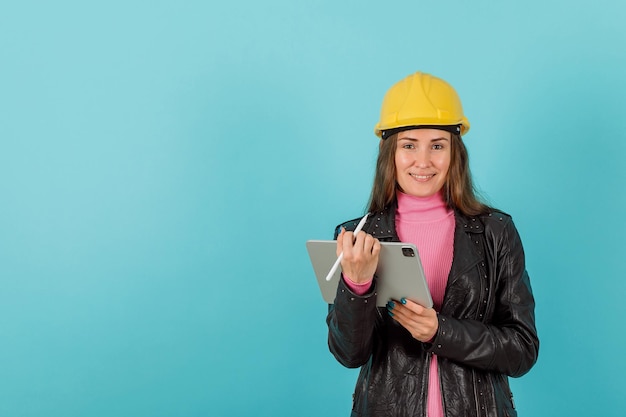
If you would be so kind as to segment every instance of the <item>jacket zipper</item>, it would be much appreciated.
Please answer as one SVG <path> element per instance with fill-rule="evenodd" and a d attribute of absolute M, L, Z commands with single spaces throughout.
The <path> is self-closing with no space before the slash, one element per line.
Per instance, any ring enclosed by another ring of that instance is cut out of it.
<path fill-rule="evenodd" d="M 427 417 L 428 403 L 428 384 L 430 380 L 430 366 L 432 359 L 433 353 L 431 352 L 427 352 L 426 363 L 426 382 L 425 387 L 426 385 L 427 389 L 426 401 L 424 403 L 423 412 L 422 416 Z M 444 411 L 444 415 L 445 417 L 445 413 Z"/>
<path fill-rule="evenodd" d="M 444 417 L 447 415 L 446 410 L 446 408 L 444 398 L 445 395 L 443 385 L 442 386 L 441 371 L 439 361 L 437 361 L 437 367 L 439 376 L 438 381 L 440 388 L 441 402 L 443 414 Z M 429 351 L 430 357 L 430 359 L 428 364 L 428 368 L 430 371 L 430 362 L 432 359 L 433 354 Z"/>
<path fill-rule="evenodd" d="M 473 379 L 474 393 L 476 409 L 476 414 L 474 414 L 478 417 L 480 414 L 480 405 L 479 400 L 480 402 L 479 396 L 477 392 L 478 387 L 476 373 L 475 371 L 472 371 Z"/>

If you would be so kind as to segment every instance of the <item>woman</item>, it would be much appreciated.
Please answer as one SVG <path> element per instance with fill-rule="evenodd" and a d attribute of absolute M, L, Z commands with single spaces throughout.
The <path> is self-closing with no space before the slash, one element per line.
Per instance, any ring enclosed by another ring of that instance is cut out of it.
<path fill-rule="evenodd" d="M 335 303 L 328 307 L 329 348 L 341 365 L 361 368 L 353 398 L 352 416 L 473 416 L 517 416 L 507 376 L 518 377 L 528 372 L 537 360 L 539 343 L 535 327 L 534 302 L 520 238 L 510 216 L 482 204 L 475 195 L 470 174 L 467 151 L 461 138 L 469 129 L 458 95 L 447 82 L 427 74 L 417 72 L 394 85 L 384 97 L 380 120 L 375 130 L 381 141 L 367 223 L 358 234 L 352 234 L 358 219 L 341 224 L 336 231 L 337 253 L 343 251 L 342 272 Z M 400 241 L 414 243 L 418 249 L 434 303 L 434 308 L 426 308 L 408 300 L 390 300 L 386 308 L 376 308 L 376 269 L 381 241 Z"/>

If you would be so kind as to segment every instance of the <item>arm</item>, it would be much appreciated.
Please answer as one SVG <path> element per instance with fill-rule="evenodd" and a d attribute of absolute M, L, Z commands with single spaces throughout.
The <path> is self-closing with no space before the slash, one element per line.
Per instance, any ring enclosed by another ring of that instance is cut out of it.
<path fill-rule="evenodd" d="M 338 284 L 337 293 L 334 304 L 330 305 L 327 320 L 329 331 L 328 341 L 330 350 L 340 363 L 347 367 L 353 368 L 361 366 L 366 363 L 371 355 L 373 334 L 377 311 L 375 284 L 371 284 L 368 291 L 362 294 L 356 294 L 347 286 L 343 276 Z M 376 269 L 380 248 L 380 243 L 370 235 L 360 231 L 355 237 L 351 232 L 341 231 L 337 237 L 337 254 L 343 252 L 342 271 L 355 278 L 354 285 L 370 283 Z"/>
<path fill-rule="evenodd" d="M 334 304 L 329 305 L 329 311 L 326 321 L 329 329 L 328 342 L 330 351 L 341 364 L 349 368 L 360 367 L 368 361 L 372 351 L 372 343 L 377 312 L 376 304 L 375 283 L 369 292 L 360 296 L 352 293 L 341 278 L 338 285 L 337 294 Z"/>
<path fill-rule="evenodd" d="M 513 223 L 509 220 L 498 238 L 501 242 L 495 246 L 496 272 L 496 282 L 494 306 L 494 311 L 491 319 L 487 324 L 477 320 L 459 319 L 438 315 L 438 329 L 430 348 L 435 354 L 466 365 L 489 371 L 494 371 L 517 377 L 527 373 L 537 360 L 539 343 L 535 326 L 534 308 L 535 304 L 528 274 L 525 269 L 525 261 L 521 241 Z"/>

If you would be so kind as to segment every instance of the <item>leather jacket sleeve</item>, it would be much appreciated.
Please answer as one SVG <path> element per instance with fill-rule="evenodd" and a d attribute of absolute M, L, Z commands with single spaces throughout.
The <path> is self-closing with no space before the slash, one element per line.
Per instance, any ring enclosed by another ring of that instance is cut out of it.
<path fill-rule="evenodd" d="M 517 378 L 528 372 L 537 360 L 539 343 L 535 326 L 534 308 L 535 304 L 528 274 L 525 269 L 524 251 L 518 233 L 509 217 L 500 230 L 494 231 L 495 228 L 486 228 L 486 241 L 493 242 L 486 245 L 486 258 L 495 264 L 490 273 L 494 287 L 487 290 L 491 292 L 483 302 L 493 306 L 488 319 L 480 320 L 464 318 L 454 318 L 445 314 L 445 300 L 444 308 L 439 316 L 439 330 L 429 349 L 438 355 L 474 368 L 501 373 Z"/>
<path fill-rule="evenodd" d="M 329 330 L 328 342 L 330 351 L 343 366 L 350 368 L 356 368 L 365 364 L 370 358 L 372 351 L 375 323 L 377 314 L 375 281 L 367 294 L 359 296 L 351 292 L 342 279 L 338 284 L 336 300 L 334 304 L 329 305 L 329 312 L 327 318 L 327 323 Z"/>

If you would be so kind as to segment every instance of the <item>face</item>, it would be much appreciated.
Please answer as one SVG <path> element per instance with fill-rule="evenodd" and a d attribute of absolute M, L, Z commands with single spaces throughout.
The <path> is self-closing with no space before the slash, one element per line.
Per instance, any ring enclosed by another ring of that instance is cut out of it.
<path fill-rule="evenodd" d="M 435 129 L 414 129 L 398 133 L 397 144 L 395 155 L 396 179 L 401 191 L 407 194 L 419 197 L 429 197 L 439 192 L 445 184 L 451 161 L 451 132 Z"/>

